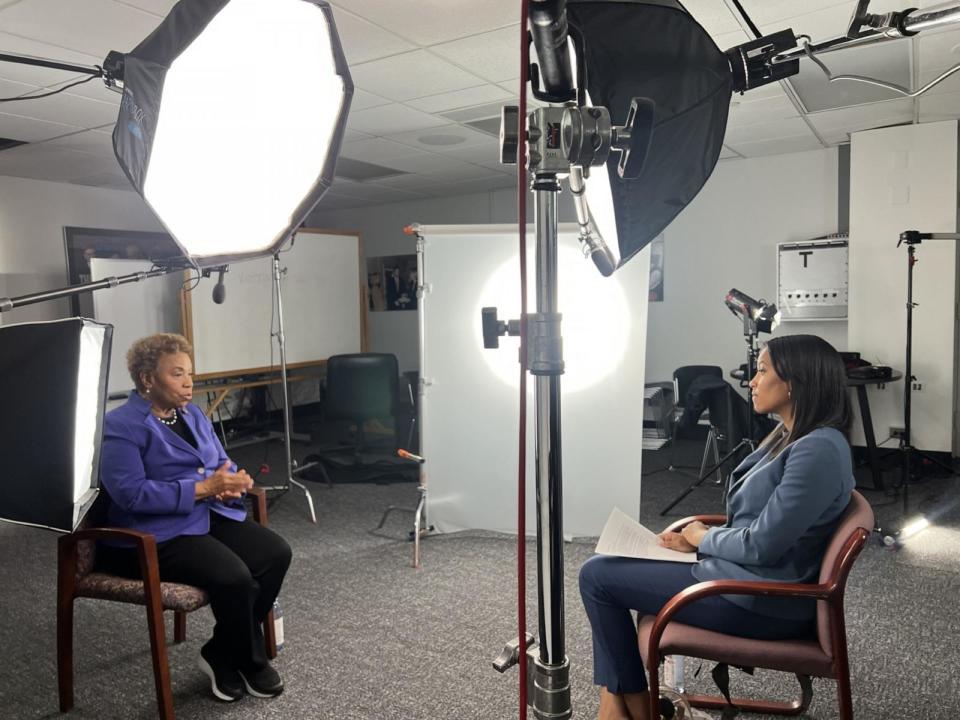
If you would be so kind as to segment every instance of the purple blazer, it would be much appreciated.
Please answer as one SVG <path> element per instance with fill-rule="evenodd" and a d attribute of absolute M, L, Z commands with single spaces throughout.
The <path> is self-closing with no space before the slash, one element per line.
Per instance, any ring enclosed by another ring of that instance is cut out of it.
<path fill-rule="evenodd" d="M 240 500 L 227 505 L 213 497 L 195 501 L 195 486 L 229 460 L 210 422 L 197 406 L 189 403 L 181 412 L 182 418 L 192 432 L 198 444 L 196 448 L 166 427 L 150 411 L 150 403 L 133 390 L 125 404 L 107 413 L 104 420 L 104 435 L 101 454 L 101 483 L 111 499 L 108 515 L 109 525 L 135 529 L 153 534 L 158 543 L 182 535 L 202 535 L 209 531 L 209 514 L 211 510 L 236 520 L 244 520 L 247 512 Z"/>

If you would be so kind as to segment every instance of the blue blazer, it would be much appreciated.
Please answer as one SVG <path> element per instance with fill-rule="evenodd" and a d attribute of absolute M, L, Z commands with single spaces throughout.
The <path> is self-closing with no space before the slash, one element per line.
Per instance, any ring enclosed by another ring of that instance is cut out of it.
<path fill-rule="evenodd" d="M 700 561 L 693 568 L 694 577 L 702 581 L 720 579 L 753 580 L 801 583 L 816 582 L 827 546 L 851 497 L 854 486 L 850 448 L 842 433 L 832 428 L 818 428 L 784 448 L 776 457 L 771 457 L 765 448 L 760 448 L 745 459 L 734 471 L 727 500 L 727 523 L 722 527 L 711 528 L 705 535 L 698 549 Z M 724 598 L 752 611 L 770 616 L 797 619 L 812 618 L 816 605 L 809 600 L 728 595 Z"/>
<path fill-rule="evenodd" d="M 200 535 L 209 532 L 209 511 L 213 511 L 237 520 L 245 519 L 246 511 L 240 500 L 227 505 L 212 497 L 197 502 L 195 498 L 195 484 L 213 474 L 228 459 L 211 423 L 197 406 L 190 404 L 181 411 L 181 415 L 197 441 L 197 449 L 161 423 L 150 411 L 150 403 L 133 390 L 125 404 L 107 413 L 104 422 L 104 436 L 101 454 L 101 483 L 111 498 L 108 514 L 109 525 L 135 529 L 154 534 L 158 543 L 180 535 Z"/>

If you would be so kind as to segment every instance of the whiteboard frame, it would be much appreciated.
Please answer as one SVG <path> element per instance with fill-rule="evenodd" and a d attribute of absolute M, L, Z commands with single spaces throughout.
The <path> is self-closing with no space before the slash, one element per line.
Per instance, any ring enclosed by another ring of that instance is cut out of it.
<path fill-rule="evenodd" d="M 361 352 L 366 352 L 368 347 L 368 308 L 364 272 L 364 254 L 362 234 L 358 231 L 353 231 L 303 227 L 298 229 L 293 235 L 312 234 L 356 238 L 358 257 L 358 288 L 360 347 Z M 184 271 L 184 287 L 180 294 L 181 318 L 182 333 L 193 347 L 194 341 L 192 295 L 186 288 L 197 278 L 189 271 Z M 261 374 L 279 370 L 279 362 L 273 366 L 246 367 L 195 374 L 193 378 L 197 381 L 215 380 L 232 377 Z M 286 364 L 289 370 L 304 368 L 326 367 L 326 357 Z M 195 362 L 195 358 L 191 352 L 191 361 Z"/>

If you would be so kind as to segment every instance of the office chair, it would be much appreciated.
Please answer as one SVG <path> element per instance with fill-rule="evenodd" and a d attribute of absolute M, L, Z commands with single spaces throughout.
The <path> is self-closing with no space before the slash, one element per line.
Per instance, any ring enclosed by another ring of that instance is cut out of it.
<path fill-rule="evenodd" d="M 673 372 L 674 394 L 674 406 L 673 429 L 668 470 L 687 475 L 693 475 L 684 471 L 692 468 L 688 466 L 679 466 L 674 464 L 676 443 L 678 434 L 679 420 L 685 410 L 688 392 L 694 380 L 701 376 L 708 376 L 723 379 L 723 370 L 719 366 L 692 365 L 679 367 Z M 720 462 L 719 441 L 724 438 L 712 418 L 708 420 L 710 425 L 697 478 L 701 476 L 708 466 L 708 458 L 712 452 L 714 458 L 713 465 Z M 722 477 L 718 468 L 717 475 L 717 483 L 722 485 Z"/>
<path fill-rule="evenodd" d="M 333 424 L 349 428 L 349 439 L 326 446 L 304 460 L 317 463 L 329 482 L 328 467 L 349 468 L 383 466 L 388 470 L 383 474 L 404 474 L 400 471 L 409 467 L 395 461 L 399 435 L 397 430 L 399 373 L 396 355 L 383 353 L 357 353 L 331 356 L 326 364 L 326 387 L 323 403 L 323 421 L 326 426 Z M 372 441 L 367 425 L 373 421 L 386 422 L 387 437 Z"/>
<path fill-rule="evenodd" d="M 840 720 L 853 720 L 849 667 L 843 602 L 847 578 L 874 525 L 873 509 L 863 496 L 854 490 L 849 504 L 825 552 L 817 584 L 721 580 L 702 582 L 685 589 L 668 601 L 656 616 L 643 616 L 638 622 L 638 642 L 650 680 L 649 688 L 652 717 L 658 717 L 659 699 L 658 665 L 668 655 L 701 658 L 740 667 L 770 669 L 796 674 L 801 687 L 801 698 L 791 703 L 738 699 L 732 699 L 733 706 L 748 712 L 794 715 L 804 713 L 812 698 L 811 676 L 836 679 Z M 684 607 L 702 597 L 732 594 L 795 597 L 817 599 L 816 638 L 767 641 L 732 636 L 674 622 L 672 617 Z M 687 698 L 692 706 L 715 710 L 727 707 L 726 698 L 717 696 L 694 695 Z M 684 518 L 666 529 L 676 532 L 697 519 L 708 525 L 722 524 L 727 519 L 720 514 Z"/>

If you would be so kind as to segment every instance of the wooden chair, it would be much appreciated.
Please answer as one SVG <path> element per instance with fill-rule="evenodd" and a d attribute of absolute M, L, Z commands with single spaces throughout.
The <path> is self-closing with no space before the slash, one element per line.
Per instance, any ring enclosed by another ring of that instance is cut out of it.
<path fill-rule="evenodd" d="M 734 698 L 732 703 L 743 711 L 796 716 L 805 711 L 812 697 L 811 676 L 836 679 L 840 720 L 853 720 L 843 603 L 846 580 L 874 525 L 873 511 L 862 495 L 855 491 L 824 556 L 818 584 L 806 584 L 721 580 L 698 583 L 678 593 L 656 615 L 641 617 L 638 628 L 638 640 L 650 681 L 651 717 L 659 717 L 658 665 L 666 655 L 697 657 L 737 666 L 763 668 L 794 673 L 800 681 L 802 692 L 800 700 L 789 703 Z M 727 635 L 673 622 L 672 617 L 683 607 L 703 597 L 722 594 L 759 595 L 817 599 L 817 638 L 808 640 L 762 641 Z M 694 707 L 717 710 L 727 706 L 725 698 L 718 696 L 692 695 L 687 698 Z M 676 532 L 695 519 L 710 525 L 722 524 L 726 519 L 721 514 L 684 518 L 667 528 Z"/>
<path fill-rule="evenodd" d="M 84 527 L 58 540 L 58 588 L 57 621 L 58 677 L 60 710 L 67 713 L 74 705 L 73 682 L 73 614 L 74 600 L 81 597 L 145 605 L 150 642 L 160 720 L 174 720 L 174 716 L 163 614 L 164 610 L 172 610 L 174 614 L 174 643 L 180 643 L 186 638 L 186 614 L 210 604 L 205 592 L 193 586 L 159 581 L 156 540 L 153 535 L 130 529 L 106 527 Z M 137 550 L 143 580 L 135 580 L 94 571 L 96 540 L 133 540 Z M 253 520 L 267 527 L 266 495 L 262 489 L 254 488 L 247 493 L 253 501 Z M 263 623 L 267 657 L 277 657 L 272 610 Z M 93 510 L 86 520 L 95 524 L 97 515 Z"/>

